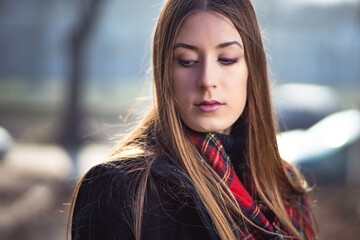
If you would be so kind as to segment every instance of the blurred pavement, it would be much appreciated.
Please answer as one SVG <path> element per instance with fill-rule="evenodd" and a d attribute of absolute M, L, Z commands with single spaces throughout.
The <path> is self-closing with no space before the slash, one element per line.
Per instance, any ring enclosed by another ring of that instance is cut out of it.
<path fill-rule="evenodd" d="M 59 179 L 67 179 L 70 177 L 77 177 L 72 175 L 72 163 L 70 157 L 64 149 L 56 145 L 23 144 L 15 144 L 5 157 L 2 164 L 2 168 L 21 173 L 21 174 L 34 175 Z M 92 166 L 97 164 L 106 160 L 107 156 L 111 150 L 111 148 L 104 145 L 89 145 L 79 150 L 78 157 L 79 174 L 82 175 Z"/>
<path fill-rule="evenodd" d="M 66 236 L 66 231 L 69 208 L 69 204 L 74 187 L 79 176 L 73 176 L 72 163 L 68 154 L 61 147 L 54 145 L 22 144 L 15 144 L 0 163 L 0 240 L 41 240 L 45 239 L 60 240 L 64 240 Z M 79 165 L 79 175 L 81 175 L 91 167 L 105 159 L 110 149 L 103 145 L 89 145 L 80 150 L 78 155 Z"/>

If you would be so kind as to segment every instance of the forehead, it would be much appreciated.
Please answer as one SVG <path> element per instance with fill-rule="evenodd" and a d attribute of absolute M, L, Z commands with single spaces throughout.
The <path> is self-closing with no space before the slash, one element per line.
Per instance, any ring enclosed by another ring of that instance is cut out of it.
<path fill-rule="evenodd" d="M 212 11 L 197 11 L 188 15 L 184 20 L 180 27 L 176 40 L 176 42 L 182 41 L 199 40 L 208 40 L 211 38 L 217 37 L 219 41 L 228 41 L 230 38 L 236 40 L 241 40 L 241 36 L 234 25 L 229 18 L 216 12 Z"/>

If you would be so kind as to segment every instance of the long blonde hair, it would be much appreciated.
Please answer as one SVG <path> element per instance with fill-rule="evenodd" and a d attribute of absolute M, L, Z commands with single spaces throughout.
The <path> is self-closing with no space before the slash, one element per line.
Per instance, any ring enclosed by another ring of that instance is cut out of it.
<path fill-rule="evenodd" d="M 245 57 L 249 73 L 247 95 L 247 102 L 243 113 L 234 127 L 241 128 L 246 140 L 246 152 L 255 186 L 260 196 L 263 200 L 295 238 L 302 239 L 285 210 L 284 201 L 294 194 L 305 194 L 306 184 L 302 177 L 298 174 L 295 181 L 290 178 L 284 169 L 283 162 L 279 156 L 276 138 L 276 128 L 272 110 L 267 72 L 267 65 L 260 32 L 255 13 L 250 0 L 167 0 L 159 16 L 154 33 L 152 53 L 152 63 L 154 91 L 154 103 L 152 108 L 138 125 L 121 143 L 111 157 L 110 161 L 120 161 L 132 158 L 138 158 L 141 163 L 135 163 L 137 169 L 141 168 L 143 172 L 139 180 L 139 185 L 133 211 L 134 219 L 133 228 L 136 239 L 141 239 L 141 226 L 145 192 L 151 166 L 159 155 L 170 154 L 167 149 L 171 149 L 172 158 L 177 159 L 182 168 L 189 176 L 215 225 L 221 239 L 235 239 L 232 227 L 237 226 L 231 216 L 233 212 L 250 223 L 243 214 L 230 191 L 216 176 L 209 165 L 200 164 L 201 156 L 187 135 L 176 108 L 172 91 L 171 70 L 173 58 L 173 48 L 175 39 L 183 21 L 189 14 L 195 11 L 214 11 L 223 15 L 231 20 L 242 37 L 245 51 Z"/>

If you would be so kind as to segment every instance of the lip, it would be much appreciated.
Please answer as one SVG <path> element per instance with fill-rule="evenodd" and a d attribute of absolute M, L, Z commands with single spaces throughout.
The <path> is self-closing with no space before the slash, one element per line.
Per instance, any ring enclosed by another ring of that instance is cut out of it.
<path fill-rule="evenodd" d="M 220 108 L 225 104 L 219 102 L 215 100 L 210 100 L 208 101 L 203 101 L 197 104 L 194 105 L 203 112 L 209 113 L 217 111 Z"/>

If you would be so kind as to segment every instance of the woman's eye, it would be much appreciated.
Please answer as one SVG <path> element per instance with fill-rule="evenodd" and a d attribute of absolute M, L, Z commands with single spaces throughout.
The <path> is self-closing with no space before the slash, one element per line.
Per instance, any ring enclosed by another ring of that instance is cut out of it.
<path fill-rule="evenodd" d="M 186 67 L 190 67 L 196 64 L 198 61 L 192 60 L 187 60 L 179 59 L 178 62 L 181 66 Z"/>
<path fill-rule="evenodd" d="M 219 58 L 218 60 L 221 64 L 226 65 L 230 65 L 238 62 L 238 59 L 236 58 L 232 59 L 226 58 Z"/>

